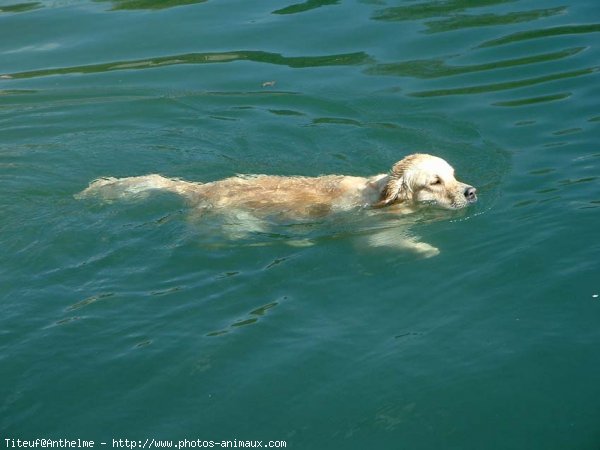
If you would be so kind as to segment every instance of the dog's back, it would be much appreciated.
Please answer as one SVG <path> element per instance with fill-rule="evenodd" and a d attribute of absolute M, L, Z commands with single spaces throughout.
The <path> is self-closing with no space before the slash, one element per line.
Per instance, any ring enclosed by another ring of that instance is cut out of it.
<path fill-rule="evenodd" d="M 291 218 L 318 217 L 332 212 L 369 204 L 377 195 L 377 190 L 369 187 L 367 178 L 334 175 L 315 177 L 292 177 L 261 175 L 238 176 L 207 183 L 194 183 L 153 174 L 139 177 L 117 178 L 104 178 L 93 181 L 77 198 L 97 196 L 107 200 L 113 200 L 144 196 L 154 190 L 166 190 L 183 196 L 193 206 L 208 207 L 222 209 L 232 208 L 248 210 L 265 214 L 286 214 Z"/>

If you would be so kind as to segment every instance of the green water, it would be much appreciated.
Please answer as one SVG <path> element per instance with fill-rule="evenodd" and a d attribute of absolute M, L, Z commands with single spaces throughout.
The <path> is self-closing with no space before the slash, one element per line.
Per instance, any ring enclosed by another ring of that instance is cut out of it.
<path fill-rule="evenodd" d="M 95 439 L 97 448 L 112 447 L 113 439 L 214 440 L 285 441 L 289 449 L 600 449 L 600 243 L 599 238 L 600 6 L 596 0 L 509 1 L 505 0 L 391 1 L 166 1 L 0 0 L 0 448 L 13 448 L 4 439 Z M 417 224 L 413 231 L 442 252 L 432 259 L 360 244 L 370 228 L 363 217 L 298 226 L 287 224 L 234 241 L 225 239 L 213 225 L 192 220 L 182 200 L 161 194 L 139 201 L 107 204 L 73 198 L 95 177 L 155 174 L 206 182 L 239 173 L 368 175 L 387 171 L 394 162 L 415 151 L 434 153 L 453 163 L 461 180 L 477 186 L 480 202 L 463 214 Z M 289 241 L 308 237 L 315 245 L 295 247 Z"/>

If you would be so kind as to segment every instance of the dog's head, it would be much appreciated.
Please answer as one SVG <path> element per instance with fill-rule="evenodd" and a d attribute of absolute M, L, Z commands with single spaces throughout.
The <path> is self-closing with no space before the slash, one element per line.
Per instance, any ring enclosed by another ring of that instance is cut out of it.
<path fill-rule="evenodd" d="M 457 180 L 454 175 L 454 170 L 444 159 L 426 154 L 412 154 L 397 162 L 393 167 L 387 183 L 382 190 L 380 200 L 376 206 L 382 207 L 402 202 L 423 203 L 429 203 L 447 209 L 459 209 L 477 201 L 476 189 L 471 186 Z"/>

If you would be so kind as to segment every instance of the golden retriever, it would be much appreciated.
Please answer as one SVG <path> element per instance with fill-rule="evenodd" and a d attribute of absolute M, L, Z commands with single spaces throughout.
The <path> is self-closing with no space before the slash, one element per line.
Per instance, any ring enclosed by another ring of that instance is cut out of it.
<path fill-rule="evenodd" d="M 414 212 L 422 203 L 446 209 L 461 209 L 477 201 L 476 188 L 456 180 L 453 169 L 444 159 L 426 154 L 412 154 L 396 163 L 389 174 L 381 174 L 366 178 L 353 176 L 333 175 L 314 177 L 294 177 L 263 175 L 242 175 L 206 183 L 199 183 L 167 178 L 157 174 L 124 178 L 103 178 L 92 182 L 78 197 L 101 195 L 105 198 L 121 198 L 157 189 L 170 191 L 185 197 L 190 205 L 197 208 L 223 212 L 234 211 L 257 218 L 275 216 L 293 220 L 308 219 L 357 208 L 386 209 L 399 215 Z M 435 247 L 418 241 L 412 237 L 384 230 L 371 237 L 370 242 L 374 246 L 383 245 L 409 249 L 426 256 L 432 256 L 440 252 Z"/>

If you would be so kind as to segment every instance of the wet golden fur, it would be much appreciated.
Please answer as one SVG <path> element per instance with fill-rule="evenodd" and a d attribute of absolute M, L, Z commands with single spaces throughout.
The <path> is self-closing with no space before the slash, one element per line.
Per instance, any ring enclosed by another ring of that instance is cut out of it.
<path fill-rule="evenodd" d="M 184 196 L 193 207 L 224 211 L 231 210 L 247 211 L 256 216 L 278 215 L 290 219 L 305 219 L 357 208 L 388 208 L 402 214 L 412 212 L 419 204 L 426 203 L 447 209 L 460 209 L 477 200 L 474 188 L 457 180 L 454 175 L 454 169 L 443 159 L 428 154 L 414 154 L 406 157 L 394 165 L 389 173 L 366 177 L 331 175 L 316 177 L 291 177 L 262 175 L 238 176 L 206 183 L 198 183 L 166 178 L 156 174 L 137 177 L 100 179 L 93 182 L 81 193 L 81 197 L 97 194 L 114 198 L 129 196 L 155 189 L 167 190 Z"/>

